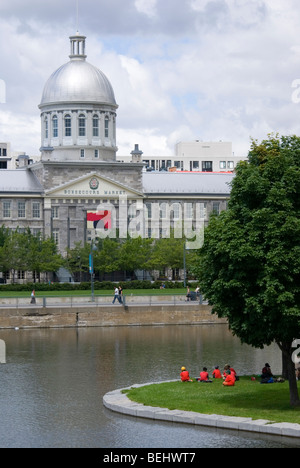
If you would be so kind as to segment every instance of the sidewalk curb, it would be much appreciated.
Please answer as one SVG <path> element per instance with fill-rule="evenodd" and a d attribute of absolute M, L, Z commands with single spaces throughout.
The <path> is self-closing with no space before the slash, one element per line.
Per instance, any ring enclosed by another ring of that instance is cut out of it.
<path fill-rule="evenodd" d="M 142 387 L 148 385 L 163 383 L 164 382 L 152 382 L 144 384 L 136 384 L 125 388 L 112 391 L 104 395 L 103 399 L 103 403 L 106 408 L 112 411 L 131 416 L 156 420 L 180 423 L 219 428 L 258 433 L 262 433 L 270 435 L 275 435 L 285 437 L 300 438 L 300 424 L 288 423 L 275 423 L 264 419 L 258 420 L 252 420 L 252 418 L 234 417 L 218 415 L 212 414 L 212 415 L 176 410 L 171 410 L 164 408 L 147 406 L 131 401 L 123 391 L 128 389 Z"/>

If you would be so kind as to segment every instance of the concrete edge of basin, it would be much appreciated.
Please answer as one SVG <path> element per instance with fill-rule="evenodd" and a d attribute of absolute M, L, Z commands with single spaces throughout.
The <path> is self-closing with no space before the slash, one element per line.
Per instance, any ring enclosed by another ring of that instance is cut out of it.
<path fill-rule="evenodd" d="M 103 403 L 106 408 L 112 411 L 131 416 L 155 420 L 180 423 L 217 428 L 227 429 L 272 435 L 294 438 L 300 438 L 300 424 L 281 422 L 283 423 L 275 423 L 271 421 L 262 419 L 258 420 L 253 420 L 252 418 L 236 417 L 212 414 L 203 414 L 192 412 L 177 410 L 170 410 L 166 408 L 147 406 L 131 401 L 123 391 L 133 388 L 141 387 L 149 385 L 162 383 L 164 382 L 151 382 L 143 384 L 135 384 L 125 388 L 119 389 L 106 393 L 103 397 Z"/>

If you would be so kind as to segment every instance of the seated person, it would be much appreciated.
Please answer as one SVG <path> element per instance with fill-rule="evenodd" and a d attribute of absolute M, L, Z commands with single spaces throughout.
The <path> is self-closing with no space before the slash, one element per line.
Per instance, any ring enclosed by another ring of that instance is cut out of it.
<path fill-rule="evenodd" d="M 180 373 L 181 381 L 184 382 L 192 382 L 192 380 L 190 378 L 189 373 L 184 366 L 183 368 L 182 366 L 181 371 L 181 375 Z"/>
<path fill-rule="evenodd" d="M 212 371 L 213 378 L 217 379 L 221 379 L 222 377 L 221 373 L 219 369 L 219 366 L 216 366 L 213 372 Z"/>
<path fill-rule="evenodd" d="M 272 383 L 273 381 L 273 377 L 274 377 L 271 370 L 270 366 L 267 362 L 262 370 L 261 381 L 263 383 Z"/>
<path fill-rule="evenodd" d="M 238 380 L 236 371 L 228 364 L 224 367 L 223 379 L 226 379 L 228 369 L 229 371 L 230 369 L 230 371 L 234 376 L 236 381 L 237 380 Z"/>
<path fill-rule="evenodd" d="M 234 386 L 235 384 L 235 376 L 233 372 L 232 372 L 228 369 L 226 372 L 226 377 L 223 383 L 224 386 Z"/>
<path fill-rule="evenodd" d="M 202 382 L 211 382 L 211 380 L 209 380 L 209 375 L 207 371 L 207 369 L 208 368 L 204 367 L 202 372 L 200 372 L 200 380 L 199 378 L 195 380 Z"/>

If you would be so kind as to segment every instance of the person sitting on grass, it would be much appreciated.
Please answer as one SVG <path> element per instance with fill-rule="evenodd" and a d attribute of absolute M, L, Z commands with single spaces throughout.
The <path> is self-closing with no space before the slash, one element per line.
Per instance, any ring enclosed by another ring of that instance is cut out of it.
<path fill-rule="evenodd" d="M 213 378 L 216 379 L 222 379 L 221 371 L 219 369 L 219 365 L 218 367 L 217 365 L 212 373 Z"/>
<path fill-rule="evenodd" d="M 199 378 L 195 379 L 200 382 L 207 382 L 211 383 L 213 381 L 209 380 L 209 375 L 207 371 L 207 369 L 208 368 L 204 367 L 202 372 L 200 372 L 200 380 Z"/>
<path fill-rule="evenodd" d="M 235 377 L 234 373 L 229 370 L 227 370 L 226 373 L 226 377 L 223 383 L 224 386 L 234 386 L 235 384 Z"/>
<path fill-rule="evenodd" d="M 184 382 L 192 382 L 192 380 L 190 378 L 189 373 L 184 366 L 183 368 L 182 366 L 181 371 L 181 375 L 180 373 L 181 381 Z"/>
<path fill-rule="evenodd" d="M 267 362 L 262 370 L 261 381 L 261 383 L 273 383 L 274 381 L 274 377 L 271 370 L 270 366 Z"/>
<path fill-rule="evenodd" d="M 225 381 L 227 374 L 228 369 L 234 376 L 235 380 L 238 380 L 236 371 L 228 364 L 226 364 L 224 368 L 223 378 Z"/>

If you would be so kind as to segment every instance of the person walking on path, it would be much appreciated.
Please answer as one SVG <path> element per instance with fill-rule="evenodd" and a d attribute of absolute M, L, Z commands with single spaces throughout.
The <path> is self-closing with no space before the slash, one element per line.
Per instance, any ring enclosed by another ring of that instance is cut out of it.
<path fill-rule="evenodd" d="M 121 303 L 122 303 L 120 298 L 119 289 L 116 285 L 114 292 L 114 298 L 112 302 L 113 305 L 117 299 L 121 305 Z"/>
<path fill-rule="evenodd" d="M 123 293 L 123 289 L 120 285 L 118 289 L 119 293 L 119 300 L 120 304 L 123 304 L 123 297 L 122 299 Z"/>
<path fill-rule="evenodd" d="M 31 295 L 31 304 L 36 304 L 35 291 L 36 290 L 32 290 Z"/>

